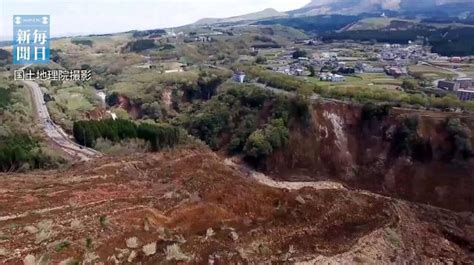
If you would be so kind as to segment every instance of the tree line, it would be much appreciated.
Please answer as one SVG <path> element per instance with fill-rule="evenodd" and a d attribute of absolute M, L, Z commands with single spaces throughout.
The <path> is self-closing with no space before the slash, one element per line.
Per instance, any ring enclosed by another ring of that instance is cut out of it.
<path fill-rule="evenodd" d="M 22 133 L 14 136 L 0 138 L 0 172 L 11 172 L 28 169 L 49 168 L 55 167 L 61 162 L 43 152 L 43 151 L 38 140 Z"/>
<path fill-rule="evenodd" d="M 73 127 L 73 135 L 78 144 L 93 148 L 99 138 L 110 140 L 112 142 L 118 142 L 129 139 L 142 139 L 150 144 L 151 151 L 155 152 L 168 147 L 172 147 L 180 143 L 182 136 L 181 130 L 177 127 L 167 124 L 146 124 L 148 123 L 137 124 L 131 121 L 122 119 L 112 120 L 114 119 L 106 119 L 108 120 L 96 121 L 75 121 Z"/>

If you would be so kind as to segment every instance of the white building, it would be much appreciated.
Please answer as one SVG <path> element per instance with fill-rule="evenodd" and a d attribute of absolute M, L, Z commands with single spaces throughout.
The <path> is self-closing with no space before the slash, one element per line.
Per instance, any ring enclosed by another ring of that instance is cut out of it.
<path fill-rule="evenodd" d="M 320 81 L 338 82 L 343 82 L 345 81 L 345 77 L 341 75 L 329 73 L 322 73 L 320 74 L 319 75 Z"/>
<path fill-rule="evenodd" d="M 236 82 L 240 83 L 244 83 L 245 79 L 246 76 L 244 72 L 240 71 L 239 71 L 235 73 L 234 72 L 234 76 L 233 78 Z"/>
<path fill-rule="evenodd" d="M 341 75 L 335 74 L 334 74 L 331 79 L 332 82 L 343 82 L 345 81 L 345 77 Z"/>

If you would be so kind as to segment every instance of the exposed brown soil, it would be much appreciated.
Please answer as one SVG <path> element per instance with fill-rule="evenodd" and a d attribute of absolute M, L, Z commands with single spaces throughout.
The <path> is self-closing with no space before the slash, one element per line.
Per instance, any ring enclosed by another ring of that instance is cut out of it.
<path fill-rule="evenodd" d="M 304 188 L 295 190 L 266 186 L 251 179 L 237 169 L 229 166 L 215 154 L 201 148 L 188 148 L 157 154 L 143 154 L 117 158 L 104 158 L 76 165 L 68 170 L 0 175 L 0 264 L 22 264 L 25 259 L 48 260 L 51 265 L 66 260 L 94 264 L 101 262 L 108 264 L 139 263 L 145 264 L 188 263 L 196 264 L 263 263 L 368 263 L 378 264 L 391 263 L 404 263 L 473 262 L 474 218 L 473 214 L 462 214 L 387 198 L 366 192 L 331 189 Z M 146 256 L 142 246 L 156 242 L 156 253 Z"/>
<path fill-rule="evenodd" d="M 288 181 L 329 180 L 339 181 L 350 187 L 365 189 L 381 194 L 407 200 L 429 204 L 457 211 L 474 211 L 474 157 L 464 161 L 454 161 L 446 157 L 453 149 L 453 144 L 447 133 L 445 123 L 448 118 L 460 118 L 463 124 L 474 131 L 474 117 L 456 113 L 411 110 L 394 108 L 389 115 L 379 120 L 375 119 L 368 122 L 361 119 L 362 106 L 337 102 L 321 102 L 313 104 L 310 120 L 304 124 L 299 121 L 292 123 L 289 144 L 269 157 L 266 162 L 267 174 L 272 175 L 275 179 Z M 430 144 L 431 156 L 425 155 L 424 160 L 417 160 L 407 155 L 396 154 L 392 151 L 393 133 L 407 115 L 418 117 L 418 136 Z M 474 146 L 474 136 L 470 143 Z"/>

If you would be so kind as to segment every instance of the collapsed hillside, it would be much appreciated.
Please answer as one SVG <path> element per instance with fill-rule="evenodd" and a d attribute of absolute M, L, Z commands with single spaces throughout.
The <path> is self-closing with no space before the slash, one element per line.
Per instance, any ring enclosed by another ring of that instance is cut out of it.
<path fill-rule="evenodd" d="M 266 160 L 265 167 L 275 178 L 290 180 L 308 179 L 313 180 L 335 180 L 342 181 L 350 186 L 405 199 L 439 206 L 458 211 L 474 211 L 474 202 L 474 177 L 473 173 L 474 163 L 469 149 L 473 142 L 470 132 L 474 127 L 473 119 L 459 114 L 398 109 L 386 110 L 374 107 L 365 114 L 362 106 L 333 102 L 321 102 L 313 105 L 311 117 L 308 123 L 292 122 L 289 143 Z"/>
<path fill-rule="evenodd" d="M 290 181 L 307 180 L 331 180 L 342 181 L 351 187 L 365 189 L 382 194 L 443 207 L 457 211 L 473 211 L 474 181 L 472 170 L 474 166 L 472 130 L 474 126 L 473 118 L 468 115 L 454 113 L 395 108 L 390 105 L 368 103 L 364 105 L 331 100 L 321 100 L 311 103 L 308 99 L 298 95 L 292 96 L 291 92 L 275 94 L 254 85 L 228 86 L 210 100 L 196 106 L 181 116 L 179 122 L 192 135 L 200 139 L 220 153 L 243 156 L 246 161 L 277 179 Z"/>
<path fill-rule="evenodd" d="M 27 174 L 0 175 L 0 264 L 33 264 L 40 261 L 47 261 L 51 264 L 81 262 L 92 265 L 101 262 L 106 264 L 135 263 L 152 264 L 161 263 L 225 264 L 240 262 L 260 263 L 267 262 L 297 262 L 372 263 L 413 262 L 417 263 L 460 262 L 472 262 L 474 218 L 472 214 L 459 214 L 435 208 L 394 200 L 365 192 L 350 191 L 343 188 L 331 189 L 304 188 L 299 190 L 279 189 L 257 183 L 237 167 L 228 166 L 221 158 L 200 146 L 154 154 L 142 154 L 116 158 L 101 158 L 95 161 L 78 164 L 67 170 L 38 172 Z"/>

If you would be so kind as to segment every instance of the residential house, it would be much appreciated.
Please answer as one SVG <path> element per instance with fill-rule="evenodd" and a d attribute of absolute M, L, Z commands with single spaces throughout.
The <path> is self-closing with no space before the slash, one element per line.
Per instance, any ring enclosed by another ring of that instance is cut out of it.
<path fill-rule="evenodd" d="M 450 58 L 450 62 L 455 63 L 460 63 L 462 62 L 462 58 L 460 57 L 455 56 L 455 57 Z"/>
<path fill-rule="evenodd" d="M 329 73 L 328 72 L 324 72 L 319 74 L 320 81 L 338 82 L 343 82 L 345 81 L 345 77 L 341 75 Z"/>
<path fill-rule="evenodd" d="M 406 71 L 400 67 L 393 66 L 391 67 L 386 67 L 386 72 L 387 74 L 395 77 L 399 77 L 406 74 Z"/>

